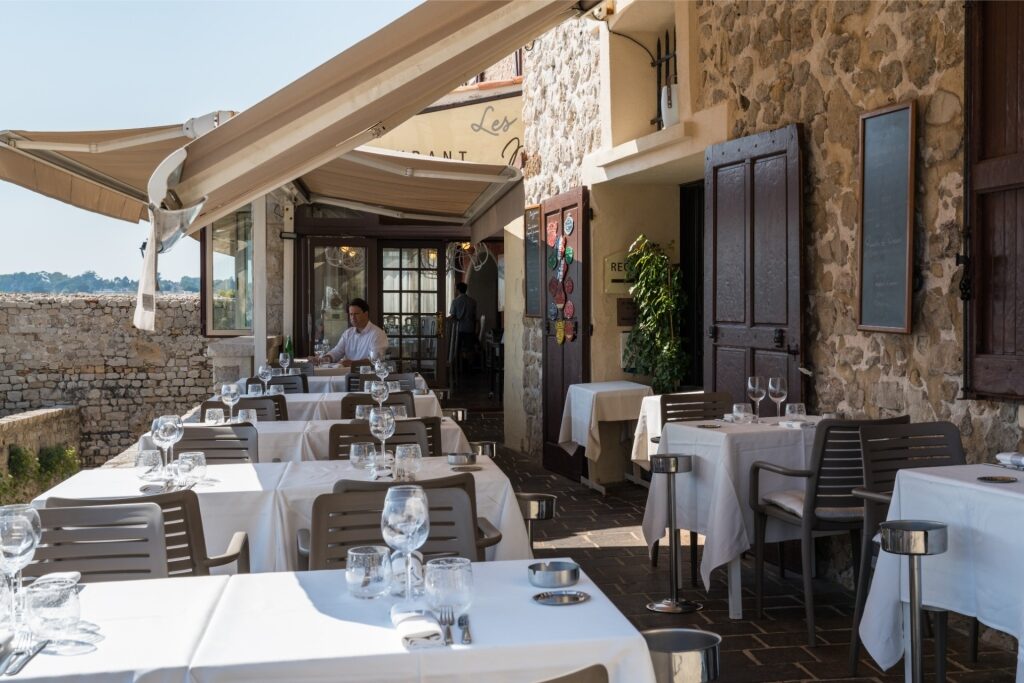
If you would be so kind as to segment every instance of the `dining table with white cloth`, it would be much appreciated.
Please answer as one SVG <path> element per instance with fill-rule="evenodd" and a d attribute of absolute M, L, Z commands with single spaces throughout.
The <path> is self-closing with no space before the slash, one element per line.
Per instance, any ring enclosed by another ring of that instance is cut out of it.
<path fill-rule="evenodd" d="M 753 511 L 749 504 L 750 468 L 755 461 L 766 461 L 786 468 L 805 469 L 811 460 L 815 431 L 813 427 L 790 429 L 779 425 L 779 418 L 762 418 L 758 424 L 733 424 L 720 420 L 707 420 L 672 422 L 663 426 L 658 453 L 693 455 L 692 471 L 676 474 L 676 510 L 678 528 L 699 532 L 706 537 L 699 571 L 705 587 L 709 589 L 712 569 L 728 564 L 730 618 L 742 619 L 740 565 L 740 555 L 754 545 Z M 663 536 L 668 525 L 667 474 L 654 474 L 650 483 L 642 528 L 647 543 L 650 547 Z M 806 480 L 761 472 L 760 493 L 802 489 Z M 766 530 L 766 543 L 799 538 L 799 528 L 769 518 Z M 807 422 L 813 424 L 820 418 L 809 416 Z"/>
<path fill-rule="evenodd" d="M 628 381 L 610 381 L 604 382 L 572 384 L 567 391 L 559 434 L 559 443 L 570 455 L 580 446 L 584 446 L 586 457 L 592 461 L 598 460 L 601 454 L 601 443 L 599 423 L 633 421 L 637 419 L 643 398 L 653 393 L 650 386 Z"/>
<path fill-rule="evenodd" d="M 1024 535 L 1021 531 L 1021 521 L 1024 517 L 1024 472 L 986 464 L 906 469 L 898 471 L 888 513 L 888 520 L 926 520 L 944 523 L 948 530 L 946 553 L 922 557 L 922 603 L 975 618 L 984 624 L 1021 640 L 1024 636 L 1024 584 L 1019 579 L 1024 562 Z M 891 668 L 902 657 L 909 639 L 909 626 L 905 632 L 903 618 L 908 609 L 908 561 L 902 556 L 880 551 L 859 630 L 865 649 L 883 670 Z M 1018 646 L 1016 682 L 1024 683 L 1024 649 Z M 1018 481 L 1006 483 L 990 483 L 977 480 L 984 476 L 1012 476 Z"/>
<path fill-rule="evenodd" d="M 357 599 L 347 591 L 344 570 L 237 575 L 229 577 L 186 577 L 88 584 L 81 594 L 81 619 L 89 624 L 95 649 L 73 656 L 42 652 L 15 679 L 51 683 L 71 680 L 92 683 L 194 683 L 327 681 L 373 683 L 476 683 L 483 681 L 530 683 L 562 676 L 597 663 L 607 668 L 610 683 L 655 683 L 645 639 L 585 573 L 574 588 L 590 594 L 590 600 L 574 606 L 550 607 L 537 604 L 531 598 L 542 590 L 527 583 L 527 561 L 473 563 L 473 594 L 469 611 L 473 642 L 462 646 L 456 626 L 454 645 L 407 650 L 388 615 L 397 598 Z"/>
<path fill-rule="evenodd" d="M 661 407 L 661 395 L 652 395 L 643 397 L 637 419 L 631 455 L 631 460 L 645 469 L 649 469 L 649 456 L 658 452 L 658 443 L 651 439 L 660 436 L 662 430 Z"/>
<path fill-rule="evenodd" d="M 337 420 L 342 418 L 341 403 L 347 392 L 342 391 L 321 394 L 309 393 L 285 394 L 285 398 L 288 410 L 288 416 L 290 420 Z M 413 398 L 416 413 L 416 417 L 442 417 L 440 402 L 433 390 L 425 394 L 414 394 Z"/>
<path fill-rule="evenodd" d="M 354 468 L 349 461 L 304 462 L 208 465 L 205 479 L 192 488 L 198 498 L 208 550 L 211 555 L 224 552 L 234 532 L 247 532 L 250 549 L 251 572 L 287 571 L 296 568 L 296 529 L 309 523 L 314 497 L 330 491 L 339 479 L 368 480 L 372 473 L 368 470 Z M 481 457 L 477 460 L 481 469 L 473 472 L 477 493 L 478 516 L 484 517 L 502 533 L 502 541 L 488 550 L 487 559 L 526 559 L 532 556 L 525 526 L 510 480 L 489 458 Z M 98 468 L 79 472 L 36 498 L 32 505 L 43 507 L 50 496 L 75 499 L 137 497 L 143 484 L 132 468 Z M 454 475 L 444 458 L 425 458 L 418 479 Z M 235 564 L 212 569 L 214 573 L 236 572 Z"/>

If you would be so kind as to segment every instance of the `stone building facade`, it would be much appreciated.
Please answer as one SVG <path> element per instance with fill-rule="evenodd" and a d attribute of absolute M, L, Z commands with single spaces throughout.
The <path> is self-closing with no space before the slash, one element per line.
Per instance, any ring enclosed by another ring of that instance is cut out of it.
<path fill-rule="evenodd" d="M 135 295 L 42 295 L 0 294 L 0 417 L 46 407 L 69 405 L 78 407 L 75 422 L 80 421 L 80 443 L 67 444 L 78 447 L 85 467 L 97 465 L 131 445 L 158 414 L 184 413 L 209 396 L 212 384 L 205 339 L 201 329 L 198 295 L 159 295 L 155 333 L 141 332 L 132 326 Z"/>
<path fill-rule="evenodd" d="M 961 249 L 964 220 L 964 58 L 965 20 L 962 2 L 730 2 L 703 0 L 688 8 L 676 2 L 676 12 L 695 13 L 695 30 L 690 33 L 696 66 L 692 83 L 695 111 L 719 107 L 727 114 L 729 139 L 800 123 L 803 127 L 804 211 L 805 364 L 813 373 L 807 384 L 809 408 L 854 417 L 909 413 L 913 420 L 950 420 L 960 427 L 970 460 L 989 460 L 994 452 L 1020 447 L 1024 433 L 1024 408 L 1014 403 L 960 400 L 964 333 L 956 255 Z M 912 99 L 918 104 L 914 241 L 913 333 L 906 336 L 856 330 L 859 114 Z M 593 22 L 570 22 L 543 36 L 526 55 L 524 95 L 527 203 L 533 203 L 581 184 L 579 173 L 581 159 L 601 145 L 599 121 L 600 38 Z M 533 454 L 541 451 L 541 319 L 524 320 L 523 394 L 526 413 L 523 443 L 510 442 Z"/>

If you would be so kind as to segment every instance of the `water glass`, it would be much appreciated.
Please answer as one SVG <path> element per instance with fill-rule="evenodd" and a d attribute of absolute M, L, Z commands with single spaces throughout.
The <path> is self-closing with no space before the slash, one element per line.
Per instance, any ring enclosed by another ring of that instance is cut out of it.
<path fill-rule="evenodd" d="M 252 397 L 262 397 L 264 393 L 263 387 L 258 384 L 252 384 L 247 387 L 247 396 Z"/>
<path fill-rule="evenodd" d="M 64 640 L 69 638 L 76 632 L 80 617 L 80 608 L 77 581 L 70 578 L 48 578 L 44 575 L 25 590 L 25 605 L 28 624 L 37 639 Z"/>
<path fill-rule="evenodd" d="M 422 462 L 422 454 L 419 444 L 413 443 L 409 444 L 398 444 L 395 448 L 395 474 L 396 480 L 412 481 L 415 480 L 415 475 L 420 471 Z"/>
<path fill-rule="evenodd" d="M 355 406 L 355 419 L 360 420 L 366 420 L 369 418 L 369 414 L 371 407 L 369 404 L 363 404 Z"/>
<path fill-rule="evenodd" d="M 408 418 L 408 411 L 404 405 L 393 405 L 392 410 L 396 419 L 403 418 Z"/>
<path fill-rule="evenodd" d="M 238 422 L 244 422 L 255 425 L 258 421 L 257 411 L 254 409 L 240 409 L 238 413 Z"/>
<path fill-rule="evenodd" d="M 359 366 L 359 374 L 363 375 L 366 374 L 373 374 L 373 366 Z"/>
<path fill-rule="evenodd" d="M 180 458 L 168 466 L 170 476 L 171 484 L 174 488 L 180 489 L 185 488 L 194 483 L 192 475 L 192 471 L 195 463 L 191 461 L 182 461 Z"/>
<path fill-rule="evenodd" d="M 371 442 L 355 442 L 350 445 L 349 456 L 350 464 L 357 469 L 368 469 L 374 465 L 375 457 L 375 445 Z"/>
<path fill-rule="evenodd" d="M 732 416 L 733 414 L 733 422 L 739 424 L 748 424 L 753 422 L 753 413 L 750 405 L 746 403 L 733 404 Z"/>
<path fill-rule="evenodd" d="M 272 396 L 275 395 L 284 395 L 285 393 L 284 386 L 279 384 L 274 385 L 270 385 L 268 395 Z"/>
<path fill-rule="evenodd" d="M 142 481 L 159 481 L 162 477 L 162 459 L 159 451 L 154 449 L 140 450 L 136 455 L 134 464 L 136 474 Z"/>
<path fill-rule="evenodd" d="M 178 459 L 179 464 L 184 461 L 189 463 L 191 482 L 200 482 L 205 478 L 207 465 L 204 452 L 193 451 L 181 453 Z"/>
<path fill-rule="evenodd" d="M 451 608 L 456 616 L 463 614 L 468 610 L 472 602 L 473 586 L 472 565 L 470 559 L 459 557 L 445 557 L 429 560 L 425 566 L 424 581 L 425 594 L 428 604 L 435 610 L 442 608 Z"/>
<path fill-rule="evenodd" d="M 791 403 L 786 405 L 785 410 L 785 416 L 790 419 L 797 420 L 801 420 L 807 416 L 805 403 Z"/>
<path fill-rule="evenodd" d="M 389 392 L 394 392 L 401 391 L 401 383 L 398 381 L 387 381 L 386 385 Z"/>
<path fill-rule="evenodd" d="M 391 576 L 390 555 L 389 548 L 382 546 L 361 546 L 352 548 L 347 551 L 346 570 L 346 583 L 349 591 L 353 596 L 363 599 L 375 599 L 387 593 L 390 588 Z"/>
<path fill-rule="evenodd" d="M 218 408 L 214 409 L 206 409 L 204 416 L 204 422 L 206 423 L 215 425 L 224 423 L 225 419 L 225 414 L 223 409 Z"/>

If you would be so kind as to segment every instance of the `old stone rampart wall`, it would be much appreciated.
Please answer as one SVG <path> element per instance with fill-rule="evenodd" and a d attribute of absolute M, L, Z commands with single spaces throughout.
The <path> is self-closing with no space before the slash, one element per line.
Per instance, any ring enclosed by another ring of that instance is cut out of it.
<path fill-rule="evenodd" d="M 182 414 L 209 395 L 212 383 L 201 327 L 198 295 L 161 295 L 157 300 L 156 332 L 141 332 L 132 326 L 135 295 L 44 295 L 0 294 L 0 417 L 65 404 L 77 407 L 80 420 L 80 442 L 67 444 L 79 448 L 84 466 L 95 466 L 131 445 L 157 415 L 172 413 Z"/>

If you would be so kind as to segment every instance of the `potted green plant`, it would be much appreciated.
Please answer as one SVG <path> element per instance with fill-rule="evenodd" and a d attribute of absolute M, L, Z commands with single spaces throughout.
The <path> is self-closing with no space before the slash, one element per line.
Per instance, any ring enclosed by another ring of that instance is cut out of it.
<path fill-rule="evenodd" d="M 669 257 L 661 246 L 641 234 L 630 247 L 625 262 L 627 278 L 633 283 L 630 292 L 633 298 L 636 311 L 636 322 L 628 337 L 625 355 L 626 366 L 638 374 L 649 376 L 655 393 L 671 393 L 679 388 L 689 361 L 682 345 L 680 311 L 684 301 L 682 276 L 679 267 L 672 265 Z"/>

